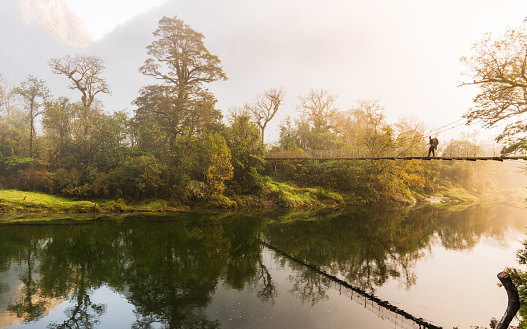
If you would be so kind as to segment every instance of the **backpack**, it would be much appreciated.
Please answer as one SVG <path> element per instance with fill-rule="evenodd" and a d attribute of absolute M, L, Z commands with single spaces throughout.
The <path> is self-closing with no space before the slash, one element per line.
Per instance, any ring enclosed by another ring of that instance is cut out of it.
<path fill-rule="evenodd" d="M 433 145 L 434 149 L 437 149 L 437 147 L 439 143 L 439 142 L 437 138 L 433 138 L 432 141 L 432 147 Z"/>

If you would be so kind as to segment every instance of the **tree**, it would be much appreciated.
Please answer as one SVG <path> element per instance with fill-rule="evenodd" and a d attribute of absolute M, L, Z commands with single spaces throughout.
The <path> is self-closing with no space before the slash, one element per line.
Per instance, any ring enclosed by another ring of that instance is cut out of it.
<path fill-rule="evenodd" d="M 277 89 L 272 88 L 257 96 L 256 101 L 254 105 L 249 105 L 248 107 L 256 123 L 260 130 L 262 145 L 264 144 L 264 136 L 267 125 L 273 118 L 277 112 L 285 94 L 283 88 Z"/>
<path fill-rule="evenodd" d="M 18 106 L 16 94 L 14 94 L 13 89 L 9 84 L 6 78 L 0 74 L 0 156 L 10 154 L 13 158 L 16 154 L 21 157 L 24 152 L 22 151 L 21 142 L 25 139 L 27 127 L 25 127 L 26 118 Z"/>
<path fill-rule="evenodd" d="M 123 111 L 116 111 L 110 115 L 102 113 L 96 117 L 94 128 L 92 132 L 92 142 L 89 149 L 93 150 L 91 158 L 88 162 L 99 171 L 106 172 L 121 165 L 128 154 L 129 134 L 128 128 L 129 126 L 129 119 L 127 114 Z"/>
<path fill-rule="evenodd" d="M 394 136 L 393 138 L 396 149 L 396 156 L 406 156 L 412 154 L 420 154 L 421 150 L 425 149 L 425 145 L 422 137 L 425 136 L 425 129 L 422 123 L 417 120 L 417 118 L 407 117 L 401 117 L 394 126 Z"/>
<path fill-rule="evenodd" d="M 100 129 L 101 120 L 105 119 L 101 106 L 96 100 L 97 94 L 111 94 L 105 79 L 101 77 L 105 67 L 102 59 L 96 56 L 79 55 L 69 56 L 56 59 L 51 59 L 49 64 L 54 74 L 64 74 L 71 82 L 70 89 L 81 91 L 81 105 L 74 107 L 71 129 L 72 129 L 72 137 L 74 144 L 77 148 L 75 166 L 81 169 L 85 169 L 93 158 L 99 147 L 96 142 L 96 138 L 97 134 Z"/>
<path fill-rule="evenodd" d="M 328 130 L 334 127 L 332 120 L 338 110 L 333 106 L 336 99 L 335 95 L 330 95 L 328 91 L 323 89 L 317 90 L 312 89 L 307 95 L 299 96 L 300 104 L 297 109 L 306 116 L 315 131 Z"/>
<path fill-rule="evenodd" d="M 476 144 L 477 140 L 476 138 L 471 138 L 471 136 L 466 134 L 462 132 L 460 140 L 451 140 L 445 148 L 443 154 L 450 157 L 456 157 L 465 156 L 469 157 L 481 156 L 482 151 L 482 147 Z"/>
<path fill-rule="evenodd" d="M 212 194 L 217 194 L 221 195 L 225 189 L 225 181 L 230 180 L 233 176 L 233 167 L 231 163 L 231 153 L 224 138 L 217 133 L 207 136 L 202 143 L 201 152 L 201 163 L 200 165 L 203 169 L 205 180 Z"/>
<path fill-rule="evenodd" d="M 150 56 L 139 70 L 143 74 L 161 81 L 161 84 L 143 87 L 140 92 L 140 96 L 134 102 L 138 107 L 136 114 L 139 123 L 148 122 L 162 134 L 161 138 L 168 141 L 168 151 L 173 153 L 176 149 L 177 138 L 189 127 L 190 122 L 195 123 L 201 121 L 194 116 L 199 113 L 202 118 L 211 117 L 218 117 L 219 111 L 212 115 L 216 101 L 212 94 L 204 88 L 204 84 L 220 80 L 227 80 L 222 70 L 221 61 L 207 50 L 202 39 L 205 37 L 177 18 L 163 17 L 159 22 L 159 28 L 152 34 L 157 38 L 147 49 Z"/>
<path fill-rule="evenodd" d="M 233 179 L 229 183 L 236 194 L 259 194 L 263 189 L 263 183 L 261 175 L 257 171 L 263 167 L 263 158 L 264 152 L 258 128 L 254 123 L 250 122 L 250 117 L 245 115 L 234 117 L 226 132 L 226 140 L 232 156 L 233 174 Z"/>
<path fill-rule="evenodd" d="M 42 120 L 42 126 L 48 142 L 51 163 L 57 167 L 64 156 L 69 145 L 71 145 L 72 131 L 72 122 L 75 111 L 74 109 L 74 105 L 70 103 L 69 99 L 65 97 L 60 97 L 57 99 L 46 103 L 45 109 Z"/>
<path fill-rule="evenodd" d="M 100 93 L 110 94 L 110 91 L 105 79 L 100 76 L 104 70 L 103 60 L 99 56 L 76 55 L 72 56 L 66 56 L 62 58 L 51 59 L 49 63 L 53 73 L 66 75 L 71 82 L 70 89 L 74 90 L 78 90 L 82 93 L 81 100 L 83 106 L 87 109 L 91 108 L 92 104 L 95 100 L 96 95 Z"/>
<path fill-rule="evenodd" d="M 508 28 L 504 34 L 495 38 L 490 32 L 473 45 L 474 55 L 461 58 L 461 62 L 467 66 L 468 70 L 465 74 L 471 77 L 472 81 L 463 82 L 462 85 L 474 85 L 479 87 L 480 92 L 474 99 L 476 106 L 465 115 L 469 122 L 480 120 L 485 128 L 491 127 L 501 121 L 509 122 L 503 132 L 496 138 L 498 142 L 502 141 L 510 145 L 504 152 L 511 153 L 525 148 L 527 124 L 522 118 L 527 111 L 527 31 L 525 25 L 518 28 Z"/>
<path fill-rule="evenodd" d="M 393 145 L 392 135 L 393 131 L 391 127 L 385 122 L 384 107 L 380 106 L 379 101 L 359 101 L 358 106 L 353 109 L 352 112 L 353 119 L 355 123 L 355 131 L 357 142 L 368 150 L 370 156 L 377 157 L 386 153 Z"/>
<path fill-rule="evenodd" d="M 9 119 L 10 115 L 17 105 L 16 101 L 15 96 L 10 87 L 6 78 L 0 73 L 0 120 L 5 120 Z"/>
<path fill-rule="evenodd" d="M 278 143 L 281 150 L 288 151 L 296 151 L 300 150 L 301 143 L 299 139 L 298 131 L 293 125 L 290 117 L 287 117 L 280 126 L 280 137 Z"/>
<path fill-rule="evenodd" d="M 330 95 L 328 91 L 323 89 L 317 90 L 312 89 L 306 96 L 299 96 L 300 104 L 297 108 L 298 111 L 302 113 L 304 118 L 301 121 L 305 122 L 309 127 L 311 131 L 311 137 L 307 147 L 318 150 L 331 148 L 331 145 L 334 138 L 333 134 L 336 130 L 336 120 L 338 111 L 334 105 L 337 96 Z"/>
<path fill-rule="evenodd" d="M 147 86 L 142 89 L 141 94 L 134 102 L 138 107 L 133 118 L 138 140 L 138 149 L 156 154 L 161 158 L 174 157 L 179 149 L 179 142 L 181 137 L 185 137 L 185 146 L 188 146 L 192 137 L 208 129 L 221 121 L 221 112 L 214 108 L 216 100 L 212 94 L 206 91 L 202 91 L 196 94 L 191 102 L 187 102 L 186 106 L 176 109 L 174 97 L 169 88 L 162 86 Z"/>
<path fill-rule="evenodd" d="M 26 124 L 28 115 L 18 108 L 14 108 L 9 117 L 2 121 L 0 121 L 0 153 L 6 156 L 10 154 L 13 159 L 17 158 L 21 158 L 25 156 L 30 152 L 26 151 L 29 149 L 28 144 L 27 136 L 29 133 L 29 128 Z"/>
<path fill-rule="evenodd" d="M 42 113 L 41 107 L 42 107 L 49 96 L 49 90 L 46 85 L 45 81 L 36 78 L 32 76 L 29 76 L 26 81 L 22 82 L 19 87 L 14 88 L 13 92 L 21 97 L 29 117 L 30 126 L 29 153 L 30 158 L 33 158 L 33 143 L 34 135 L 36 135 L 35 126 L 35 118 Z"/>
<path fill-rule="evenodd" d="M 167 17 L 163 17 L 159 22 L 159 28 L 152 34 L 158 39 L 147 47 L 149 55 L 154 56 L 145 61 L 145 64 L 139 69 L 141 73 L 153 77 L 162 81 L 167 84 L 175 86 L 178 92 L 177 96 L 182 100 L 201 89 L 203 84 L 226 79 L 226 75 L 222 72 L 221 63 L 218 57 L 213 55 L 206 49 L 202 40 L 204 38 L 203 34 L 197 32 L 176 17 L 171 18 Z"/>

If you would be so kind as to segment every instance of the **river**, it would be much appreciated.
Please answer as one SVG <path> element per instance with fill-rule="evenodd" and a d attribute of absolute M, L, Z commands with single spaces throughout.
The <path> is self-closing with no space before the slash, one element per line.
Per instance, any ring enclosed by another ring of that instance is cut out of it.
<path fill-rule="evenodd" d="M 500 319 L 507 305 L 506 291 L 498 285 L 497 274 L 507 266 L 522 268 L 514 258 L 527 232 L 527 210 L 504 205 L 458 205 L 395 209 L 347 209 L 293 212 L 212 212 L 115 216 L 93 218 L 75 217 L 52 221 L 40 220 L 30 224 L 0 225 L 0 328 L 338 328 L 454 328 L 488 327 L 492 317 Z"/>

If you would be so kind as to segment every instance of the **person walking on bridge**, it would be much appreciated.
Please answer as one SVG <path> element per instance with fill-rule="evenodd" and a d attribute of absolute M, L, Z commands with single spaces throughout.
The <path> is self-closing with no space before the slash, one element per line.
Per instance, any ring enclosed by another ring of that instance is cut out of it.
<path fill-rule="evenodd" d="M 437 138 L 432 138 L 430 135 L 429 138 L 429 145 L 430 145 L 428 153 L 428 156 L 429 158 L 431 153 L 433 158 L 434 156 L 435 158 L 435 151 L 437 148 L 438 143 L 439 143 Z"/>

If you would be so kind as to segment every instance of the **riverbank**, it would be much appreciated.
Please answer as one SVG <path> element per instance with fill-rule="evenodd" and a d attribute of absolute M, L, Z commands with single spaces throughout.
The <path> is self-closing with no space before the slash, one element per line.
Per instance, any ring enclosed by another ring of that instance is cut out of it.
<path fill-rule="evenodd" d="M 261 196 L 245 196 L 233 198 L 228 198 L 224 196 L 212 197 L 205 201 L 186 204 L 164 200 L 154 199 L 137 202 L 122 199 L 112 200 L 76 200 L 48 194 L 15 190 L 0 190 L 0 213 L 50 213 L 62 214 L 146 212 L 178 212 L 196 209 L 242 209 L 255 208 L 266 209 L 281 208 L 285 209 L 334 208 L 360 205 L 360 200 L 355 199 L 353 195 L 343 195 L 318 188 L 300 188 L 284 183 L 270 183 Z M 440 205 L 440 204 L 461 203 L 496 202 L 506 201 L 512 203 L 510 195 L 505 198 L 501 192 L 496 195 L 475 196 L 462 189 L 456 188 L 444 188 L 429 196 L 417 195 L 412 198 L 390 200 L 386 203 L 404 205 L 412 205 L 424 203 Z M 517 194 L 514 198 L 519 205 L 525 198 Z"/>
<path fill-rule="evenodd" d="M 117 212 L 152 211 L 179 211 L 184 210 L 189 207 L 174 207 L 162 200 L 155 200 L 132 205 L 120 199 L 116 200 L 75 200 L 53 195 L 41 193 L 15 190 L 0 190 L 0 212 L 7 213 L 14 213 L 18 212 L 31 213 L 94 213 Z"/>
<path fill-rule="evenodd" d="M 315 188 L 299 188 L 280 183 L 272 183 L 261 196 L 243 196 L 230 199 L 224 196 L 212 196 L 208 200 L 186 204 L 158 199 L 153 199 L 137 202 L 122 199 L 112 200 L 76 200 L 48 194 L 15 190 L 0 190 L 0 212 L 5 213 L 99 213 L 134 212 L 173 212 L 186 211 L 195 208 L 230 209 L 242 208 L 311 208 L 342 207 L 347 205 L 339 194 Z"/>

